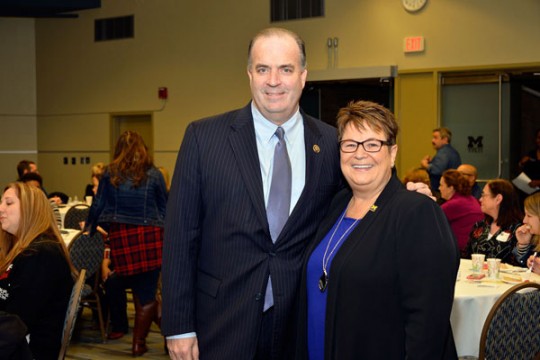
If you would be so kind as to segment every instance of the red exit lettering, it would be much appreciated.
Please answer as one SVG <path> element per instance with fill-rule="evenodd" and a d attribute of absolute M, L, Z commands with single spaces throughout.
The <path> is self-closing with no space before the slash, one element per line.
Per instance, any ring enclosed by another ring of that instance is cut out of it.
<path fill-rule="evenodd" d="M 416 36 L 412 37 L 408 37 L 404 38 L 404 52 L 420 52 L 424 51 L 424 37 L 422 36 Z"/>

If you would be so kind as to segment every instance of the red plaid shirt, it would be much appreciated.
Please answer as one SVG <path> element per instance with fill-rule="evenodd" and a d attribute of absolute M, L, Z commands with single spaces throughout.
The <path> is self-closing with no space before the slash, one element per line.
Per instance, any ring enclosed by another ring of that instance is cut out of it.
<path fill-rule="evenodd" d="M 133 275 L 157 269 L 161 267 L 163 240 L 163 228 L 154 226 L 150 226 L 134 225 L 122 223 L 110 223 L 109 237 L 111 252 L 111 260 L 116 272 L 121 275 Z"/>

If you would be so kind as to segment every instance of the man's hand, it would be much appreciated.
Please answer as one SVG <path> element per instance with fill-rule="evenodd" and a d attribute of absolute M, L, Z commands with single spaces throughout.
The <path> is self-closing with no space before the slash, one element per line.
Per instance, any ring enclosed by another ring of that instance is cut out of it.
<path fill-rule="evenodd" d="M 531 188 L 535 188 L 540 187 L 540 180 L 533 180 L 528 184 Z"/>
<path fill-rule="evenodd" d="M 187 337 L 189 338 L 171 339 L 167 339 L 167 344 L 169 355 L 172 360 L 199 360 L 199 352 L 197 338 L 195 337 Z"/>
<path fill-rule="evenodd" d="M 421 161 L 421 165 L 422 167 L 427 169 L 429 165 L 429 164 L 431 161 L 431 157 L 428 155 L 426 155 Z"/>
<path fill-rule="evenodd" d="M 423 194 L 430 197 L 432 200 L 436 201 L 436 199 L 433 195 L 430 188 L 425 184 L 420 182 L 408 182 L 406 185 L 407 190 L 411 191 L 415 191 Z"/>

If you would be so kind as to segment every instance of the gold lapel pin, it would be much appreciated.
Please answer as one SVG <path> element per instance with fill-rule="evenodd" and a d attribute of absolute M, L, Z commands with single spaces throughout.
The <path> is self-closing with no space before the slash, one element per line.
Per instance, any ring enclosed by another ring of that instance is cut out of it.
<path fill-rule="evenodd" d="M 320 153 L 320 147 L 316 144 L 314 145 L 313 146 L 313 151 L 316 153 Z"/>
<path fill-rule="evenodd" d="M 378 207 L 376 205 L 372 205 L 370 208 L 371 213 L 372 212 L 375 212 L 376 211 Z"/>

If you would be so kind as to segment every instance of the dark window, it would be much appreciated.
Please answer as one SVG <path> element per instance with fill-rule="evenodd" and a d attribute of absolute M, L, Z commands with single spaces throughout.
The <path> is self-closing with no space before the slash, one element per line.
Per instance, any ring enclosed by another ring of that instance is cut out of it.
<path fill-rule="evenodd" d="M 271 22 L 314 17 L 324 16 L 324 0 L 271 0 Z"/>
<path fill-rule="evenodd" d="M 131 16 L 115 17 L 116 18 L 96 19 L 95 22 L 95 41 L 102 41 L 119 39 L 132 38 L 134 37 L 134 17 L 132 14 Z"/>

